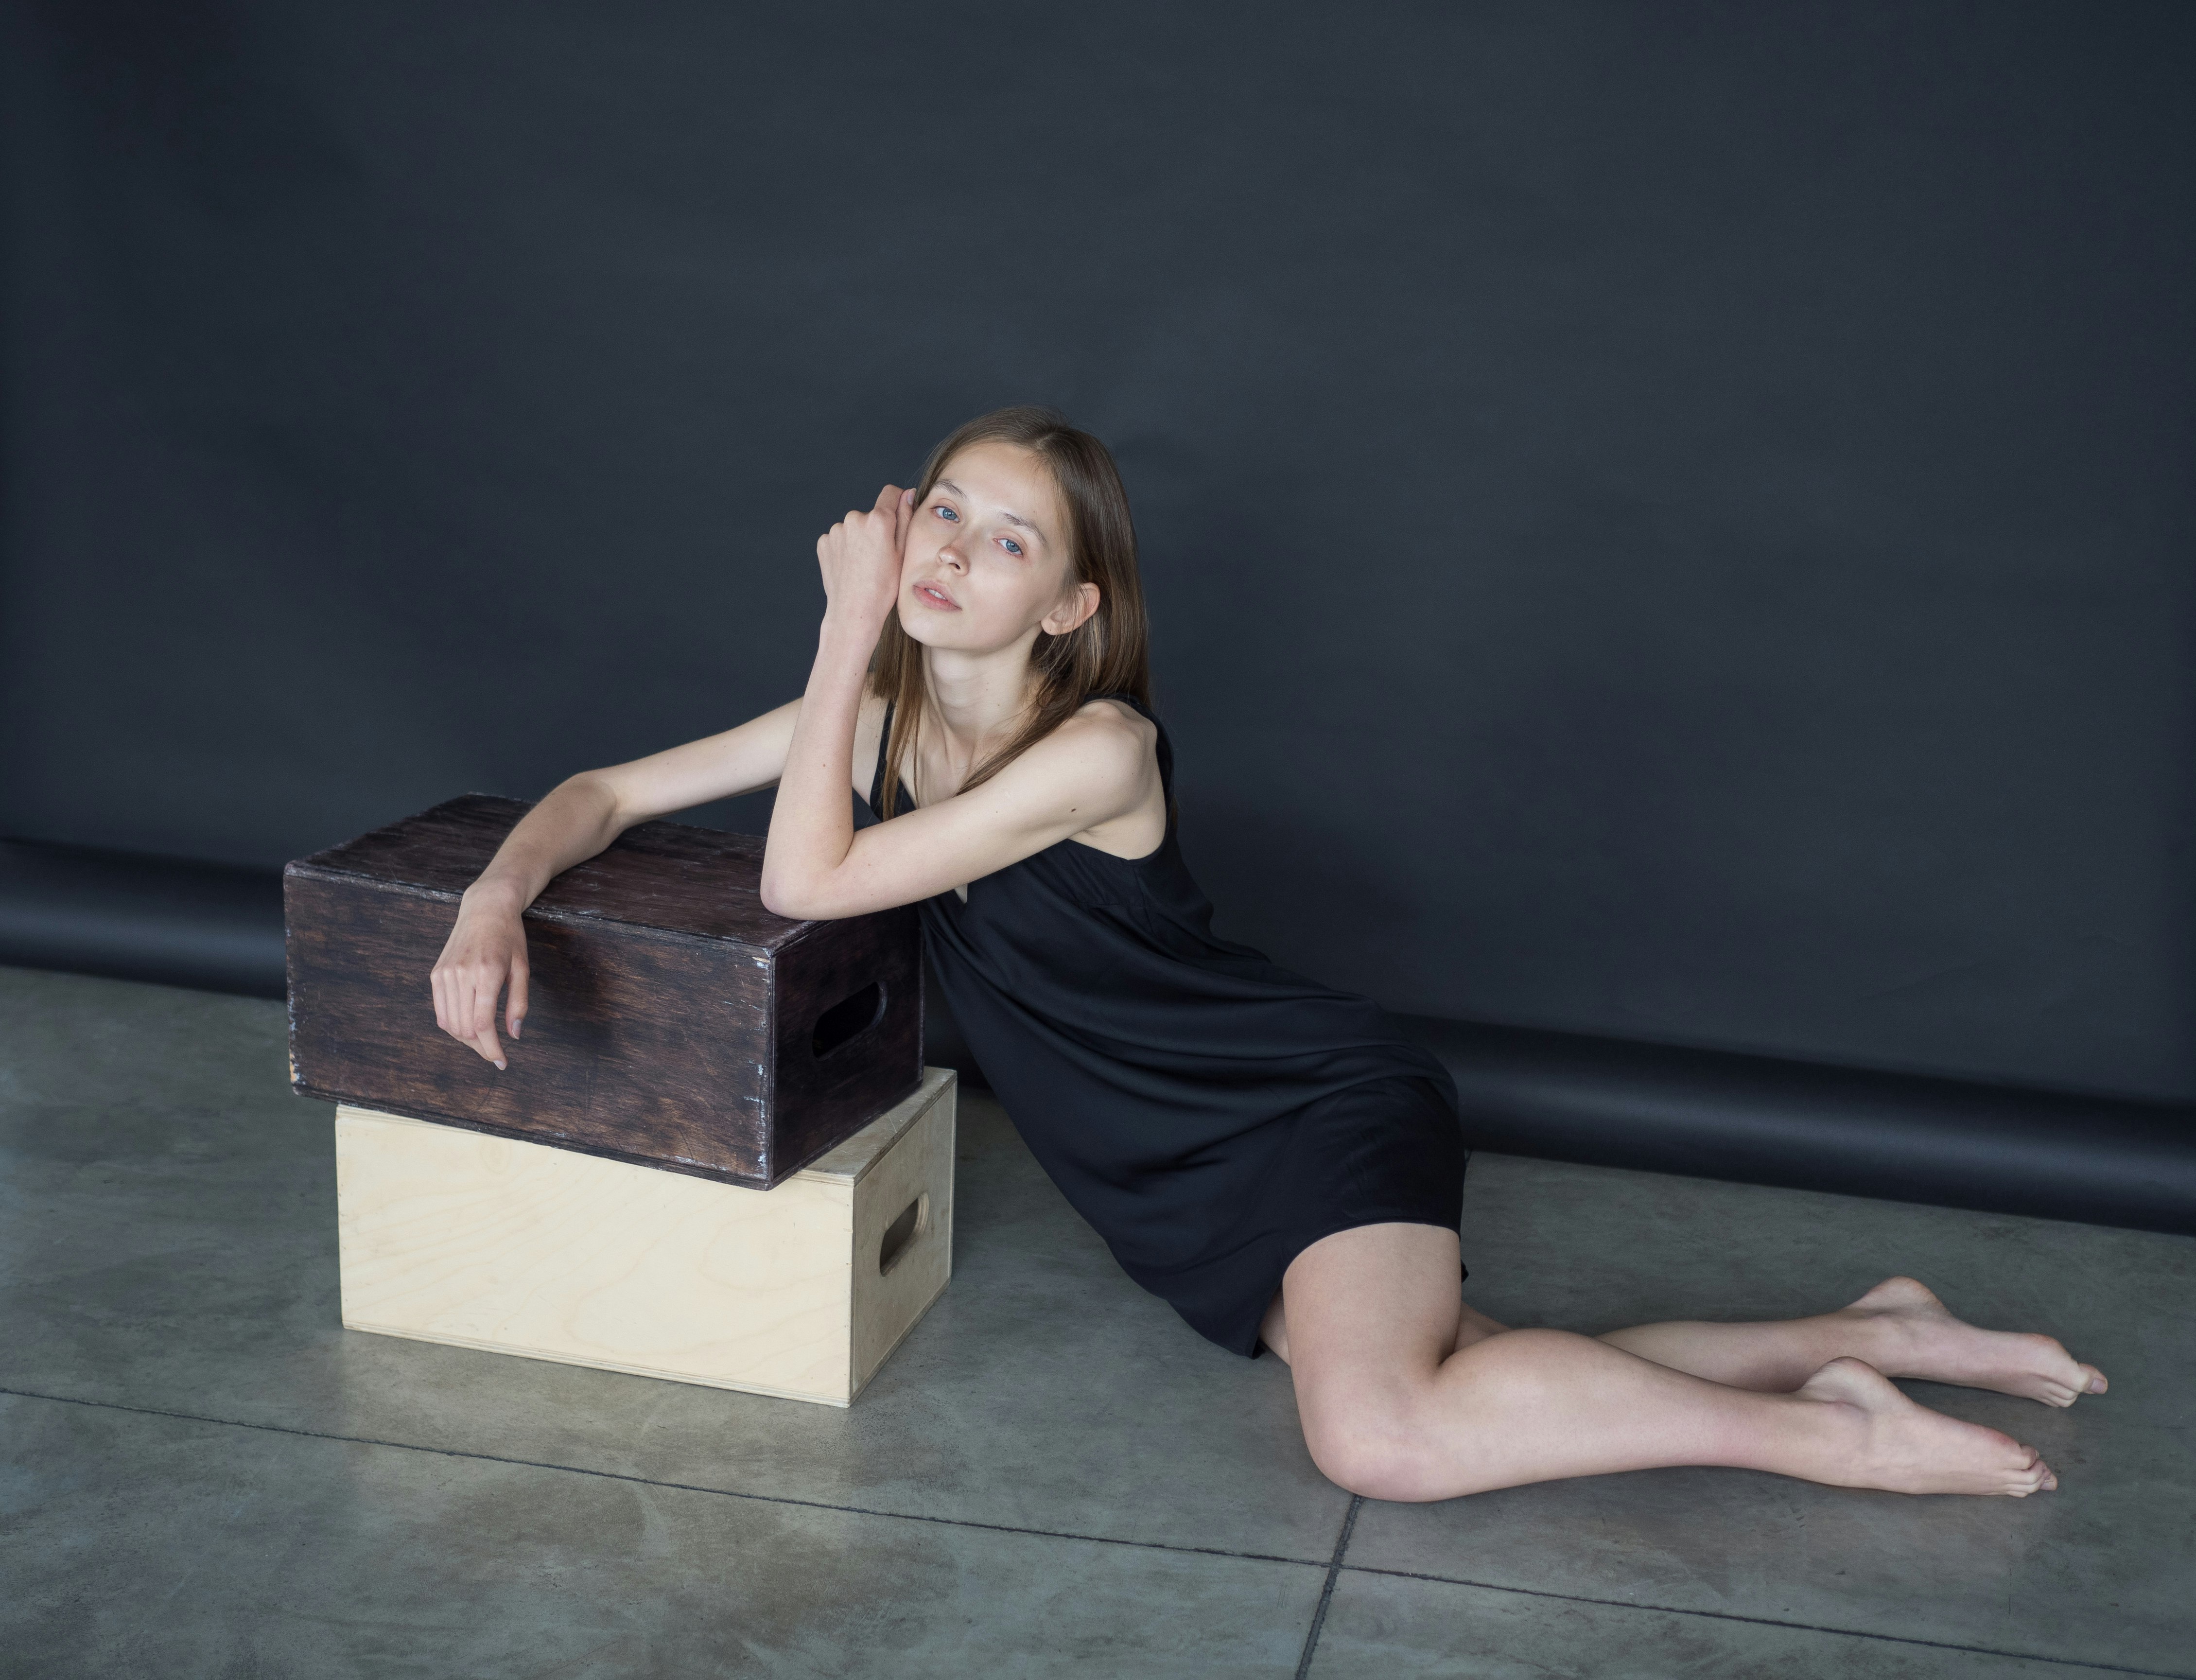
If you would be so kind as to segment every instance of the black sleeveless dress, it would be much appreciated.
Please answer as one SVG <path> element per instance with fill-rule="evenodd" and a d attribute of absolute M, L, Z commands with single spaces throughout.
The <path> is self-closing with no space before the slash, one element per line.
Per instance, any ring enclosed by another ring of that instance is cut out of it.
<path fill-rule="evenodd" d="M 1069 838 L 968 883 L 966 904 L 951 889 L 919 903 L 926 953 L 947 1004 L 994 1092 L 1042 1167 L 1137 1283 L 1169 1301 L 1193 1329 L 1223 1347 L 1256 1358 L 1262 1316 L 1294 1255 L 1323 1236 L 1358 1225 L 1400 1220 L 1458 1230 L 1466 1161 L 1455 1083 L 1436 1057 L 1409 1041 L 1372 999 L 1315 983 L 1211 932 L 1212 906 L 1184 866 L 1172 820 L 1157 850 L 1129 860 Z M 888 705 L 868 805 L 855 801 L 856 827 L 876 824 L 892 712 Z M 1171 801 L 1173 757 L 1164 724 L 1133 694 L 1112 694 L 1158 724 L 1157 761 Z M 914 808 L 902 781 L 900 808 Z"/>

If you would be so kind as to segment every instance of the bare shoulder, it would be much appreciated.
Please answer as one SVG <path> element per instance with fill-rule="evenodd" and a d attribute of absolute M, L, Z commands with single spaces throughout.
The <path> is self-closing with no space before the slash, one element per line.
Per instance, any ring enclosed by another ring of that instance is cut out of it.
<path fill-rule="evenodd" d="M 1095 698 L 1085 703 L 1067 722 L 1095 728 L 1140 748 L 1156 744 L 1157 725 L 1127 703 L 1113 698 Z"/>
<path fill-rule="evenodd" d="M 1078 768 L 1094 792 L 1104 791 L 1090 808 L 1105 814 L 1071 837 L 1126 859 L 1148 854 L 1164 839 L 1166 826 L 1164 797 L 1155 751 L 1158 732 L 1153 722 L 1125 702 L 1097 698 L 1087 703 L 1054 732 L 1054 738 L 1066 737 L 1062 747 L 1079 759 Z"/>
<path fill-rule="evenodd" d="M 999 772 L 1001 779 L 1012 775 L 1017 785 L 1037 790 L 1040 802 L 1063 797 L 1086 808 L 1094 806 L 1118 810 L 1140 798 L 1147 767 L 1154 764 L 1151 726 L 1129 709 L 1103 699 L 1087 703 L 1033 743 Z"/>
<path fill-rule="evenodd" d="M 1061 744 L 1060 758 L 1072 757 L 1092 768 L 1136 780 L 1147 763 L 1155 766 L 1156 727 L 1125 703 L 1109 698 L 1093 698 L 1061 722 L 1046 739 Z"/>

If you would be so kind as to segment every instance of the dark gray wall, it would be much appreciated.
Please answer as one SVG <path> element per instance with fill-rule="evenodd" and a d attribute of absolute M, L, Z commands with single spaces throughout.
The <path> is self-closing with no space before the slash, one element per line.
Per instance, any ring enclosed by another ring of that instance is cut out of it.
<path fill-rule="evenodd" d="M 725 727 L 800 691 L 820 607 L 812 538 L 968 414 L 1006 400 L 1053 400 L 1115 444 L 1137 503 L 1155 617 L 1158 699 L 1178 745 L 1185 848 L 1230 935 L 1403 1011 L 2136 1096 L 2196 1098 L 2193 413 L 2196 12 L 2178 4 L 823 7 L 55 3 L 10 11 L 1 833 L 272 865 L 468 788 L 535 795 L 564 773 Z M 760 831 L 765 798 L 713 814 Z"/>

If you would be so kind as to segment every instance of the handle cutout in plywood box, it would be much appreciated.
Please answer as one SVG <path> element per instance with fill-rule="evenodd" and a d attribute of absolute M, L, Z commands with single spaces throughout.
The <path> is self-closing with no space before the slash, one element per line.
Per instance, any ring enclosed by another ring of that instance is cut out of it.
<path fill-rule="evenodd" d="M 881 982 L 872 982 L 824 1011 L 816 1022 L 811 1040 L 812 1055 L 819 1061 L 844 1047 L 881 1019 L 885 1008 L 885 990 Z"/>
<path fill-rule="evenodd" d="M 878 1255 L 879 1275 L 888 1275 L 928 1228 L 928 1192 L 918 1195 L 887 1227 L 881 1239 Z"/>

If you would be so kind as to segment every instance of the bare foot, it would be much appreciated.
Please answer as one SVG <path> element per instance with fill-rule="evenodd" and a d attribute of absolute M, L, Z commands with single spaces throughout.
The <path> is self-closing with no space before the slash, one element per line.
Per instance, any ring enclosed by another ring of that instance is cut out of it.
<path fill-rule="evenodd" d="M 1796 1392 L 1801 1399 L 1841 1406 L 1856 1413 L 1861 1426 L 1857 1450 L 1823 1480 L 1840 1485 L 1871 1487 L 1908 1493 L 1956 1493 L 2020 1497 L 2057 1487 L 2057 1479 L 2036 1449 L 1995 1430 L 1933 1412 L 1910 1400 L 1878 1370 L 1857 1358 L 1842 1357 L 1828 1362 Z"/>
<path fill-rule="evenodd" d="M 2066 1407 L 2083 1393 L 2106 1393 L 2107 1382 L 2097 1367 L 2075 1361 L 2057 1340 L 2043 1335 L 1983 1330 L 1954 1318 L 1931 1290 L 1913 1278 L 1901 1276 L 1887 1279 L 1844 1310 L 1844 1313 L 1897 1325 L 1900 1335 L 1875 1365 L 1885 1374 L 1984 1388 Z"/>

